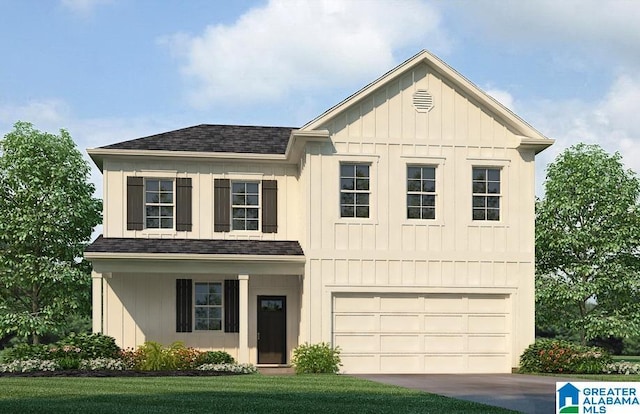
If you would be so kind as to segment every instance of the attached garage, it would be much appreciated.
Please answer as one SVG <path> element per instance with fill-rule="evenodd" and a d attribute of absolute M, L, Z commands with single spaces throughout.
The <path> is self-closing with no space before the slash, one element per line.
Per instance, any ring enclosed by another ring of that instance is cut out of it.
<path fill-rule="evenodd" d="M 505 294 L 404 294 L 370 293 L 337 293 L 332 296 L 333 304 L 333 344 L 341 347 L 342 371 L 349 373 L 505 373 L 511 371 L 512 327 L 510 296 Z"/>

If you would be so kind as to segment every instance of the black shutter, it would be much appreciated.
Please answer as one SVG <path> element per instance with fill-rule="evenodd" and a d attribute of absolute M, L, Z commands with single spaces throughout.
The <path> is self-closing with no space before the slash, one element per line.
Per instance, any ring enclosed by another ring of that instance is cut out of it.
<path fill-rule="evenodd" d="M 192 231 L 192 182 L 191 178 L 177 178 L 176 183 L 176 231 Z"/>
<path fill-rule="evenodd" d="M 176 332 L 192 332 L 192 279 L 176 279 Z"/>
<path fill-rule="evenodd" d="M 224 280 L 224 304 L 225 322 L 224 331 L 227 332 L 235 333 L 239 332 L 239 280 Z"/>
<path fill-rule="evenodd" d="M 144 191 L 144 182 L 142 177 L 127 176 L 127 230 L 143 230 L 143 213 L 144 203 L 143 199 Z"/>
<path fill-rule="evenodd" d="M 214 232 L 230 232 L 230 212 L 231 208 L 230 199 L 230 179 L 214 179 Z"/>
<path fill-rule="evenodd" d="M 262 180 L 262 233 L 277 233 L 277 180 Z"/>

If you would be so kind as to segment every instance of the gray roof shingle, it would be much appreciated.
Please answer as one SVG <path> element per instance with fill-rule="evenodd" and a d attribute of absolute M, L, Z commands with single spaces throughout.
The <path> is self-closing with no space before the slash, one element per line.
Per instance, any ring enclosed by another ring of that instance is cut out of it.
<path fill-rule="evenodd" d="M 101 234 L 95 241 L 85 248 L 85 252 L 108 253 L 135 253 L 146 254 L 150 253 L 167 254 L 196 254 L 219 255 L 261 255 L 304 256 L 304 252 L 297 241 L 273 241 L 241 240 L 177 239 L 154 239 L 132 238 L 104 238 Z"/>
<path fill-rule="evenodd" d="M 288 127 L 218 125 L 203 124 L 118 143 L 100 147 L 106 149 L 153 150 L 203 152 L 220 152 L 270 154 L 284 154 L 293 128 Z"/>

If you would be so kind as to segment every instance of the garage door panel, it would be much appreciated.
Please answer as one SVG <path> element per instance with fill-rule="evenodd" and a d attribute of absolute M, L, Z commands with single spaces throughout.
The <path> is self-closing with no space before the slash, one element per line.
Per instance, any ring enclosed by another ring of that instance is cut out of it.
<path fill-rule="evenodd" d="M 373 332 L 378 331 L 377 317 L 373 314 L 367 315 L 353 315 L 343 314 L 335 316 L 334 324 L 336 332 Z"/>
<path fill-rule="evenodd" d="M 342 353 L 351 353 L 349 352 L 357 353 L 376 352 L 379 350 L 378 339 L 378 335 L 350 334 L 336 334 L 334 337 L 334 345 L 341 348 Z"/>
<path fill-rule="evenodd" d="M 395 311 L 404 312 L 418 312 L 422 311 L 423 307 L 423 301 L 421 297 L 407 297 L 409 296 L 392 297 L 382 296 L 380 299 L 380 310 L 383 312 L 391 312 Z"/>
<path fill-rule="evenodd" d="M 380 315 L 380 328 L 382 332 L 416 332 L 421 330 L 420 323 L 420 317 L 417 315 Z"/>
<path fill-rule="evenodd" d="M 476 295 L 478 296 L 469 297 L 468 302 L 468 313 L 508 313 L 506 298 L 504 296 L 500 297 L 495 297 L 488 295 Z"/>
<path fill-rule="evenodd" d="M 457 313 L 466 312 L 466 304 L 461 295 L 452 295 L 442 294 L 440 295 L 430 295 L 425 298 L 425 311 L 430 312 L 453 313 Z"/>
<path fill-rule="evenodd" d="M 504 355 L 469 355 L 468 360 L 468 372 L 477 373 L 510 372 L 510 365 L 508 356 Z"/>
<path fill-rule="evenodd" d="M 426 355 L 424 359 L 425 372 L 434 373 L 459 373 L 464 372 L 466 365 L 465 357 L 462 355 Z"/>
<path fill-rule="evenodd" d="M 506 332 L 507 328 L 507 321 L 506 316 L 502 315 L 489 316 L 479 315 L 469 315 L 468 330 L 471 333 L 502 333 Z"/>
<path fill-rule="evenodd" d="M 416 336 L 400 335 L 380 335 L 380 352 L 409 352 L 413 353 L 420 352 L 421 348 L 420 343 L 421 336 L 415 335 Z"/>
<path fill-rule="evenodd" d="M 456 335 L 454 336 L 425 336 L 425 352 L 460 352 L 464 351 L 465 347 L 465 335 Z"/>
<path fill-rule="evenodd" d="M 341 355 L 341 362 L 343 365 L 341 368 L 343 371 L 353 373 L 372 373 L 379 372 L 379 369 L 375 369 L 375 367 L 379 366 L 379 357 L 376 355 Z"/>
<path fill-rule="evenodd" d="M 378 307 L 379 307 L 378 302 L 375 298 L 371 297 L 362 297 L 351 295 L 345 296 L 336 296 L 334 299 L 334 312 L 352 312 L 356 310 L 360 312 L 375 311 L 379 310 Z"/>
<path fill-rule="evenodd" d="M 390 373 L 397 372 L 416 373 L 422 371 L 422 363 L 420 355 L 408 355 L 404 356 L 394 355 L 380 355 L 380 372 Z"/>
<path fill-rule="evenodd" d="M 487 352 L 508 352 L 508 339 L 506 335 L 481 335 L 483 336 L 470 335 L 468 339 L 468 348 L 469 352 L 476 352 L 480 353 Z"/>
<path fill-rule="evenodd" d="M 460 333 L 464 331 L 464 316 L 460 315 L 427 315 L 425 318 L 425 331 L 431 333 Z"/>

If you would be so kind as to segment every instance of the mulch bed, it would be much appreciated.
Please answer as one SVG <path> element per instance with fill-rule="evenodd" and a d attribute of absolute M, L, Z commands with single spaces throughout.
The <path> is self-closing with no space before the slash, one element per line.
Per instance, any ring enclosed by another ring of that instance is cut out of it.
<path fill-rule="evenodd" d="M 159 371 L 139 371 L 127 370 L 123 371 L 113 370 L 94 371 L 82 370 L 61 370 L 59 371 L 44 371 L 5 373 L 0 373 L 0 377 L 167 377 L 186 376 L 190 377 L 199 376 L 216 376 L 243 375 L 238 373 L 211 371 L 195 370 Z"/>

